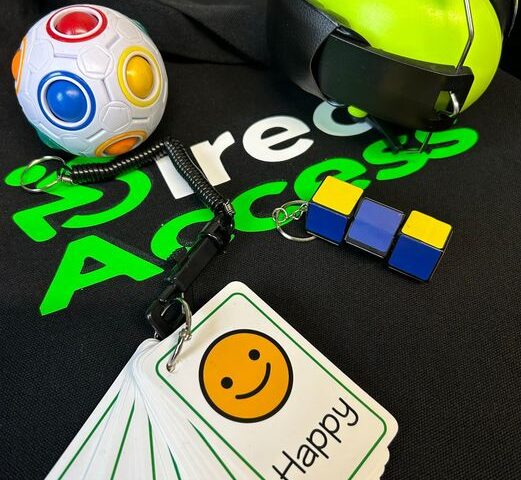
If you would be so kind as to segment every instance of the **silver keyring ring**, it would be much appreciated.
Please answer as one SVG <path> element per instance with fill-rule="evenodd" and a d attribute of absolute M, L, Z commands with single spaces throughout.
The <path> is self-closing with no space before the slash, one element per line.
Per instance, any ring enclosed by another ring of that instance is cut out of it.
<path fill-rule="evenodd" d="M 31 161 L 24 169 L 20 177 L 20 186 L 25 190 L 31 193 L 40 193 L 45 192 L 63 180 L 63 170 L 70 170 L 70 167 L 66 163 L 61 157 L 53 156 L 45 156 Z M 39 188 L 34 187 L 29 187 L 30 183 L 26 183 L 24 179 L 32 168 L 38 165 L 42 164 L 46 162 L 54 162 L 52 161 L 62 163 L 60 168 L 56 179 L 43 186 Z"/>
<path fill-rule="evenodd" d="M 449 116 L 450 118 L 454 118 L 458 116 L 461 112 L 461 106 L 459 101 L 455 93 L 454 92 L 450 92 L 450 96 L 452 103 L 453 107 L 453 111 Z"/>
<path fill-rule="evenodd" d="M 172 373 L 175 369 L 179 356 L 182 350 L 183 346 L 185 342 L 190 340 L 192 336 L 192 313 L 189 304 L 182 297 L 178 297 L 174 300 L 181 303 L 183 313 L 185 317 L 185 327 L 180 331 L 177 345 L 175 347 L 171 357 L 167 363 L 166 367 L 168 372 Z"/>
<path fill-rule="evenodd" d="M 291 235 L 284 231 L 283 227 L 288 220 L 300 220 L 300 219 L 307 209 L 308 202 L 300 200 L 288 201 L 280 207 L 276 208 L 272 213 L 272 218 L 275 223 L 278 232 L 285 238 L 291 241 L 302 243 L 316 240 L 317 237 L 311 235 L 307 237 L 296 237 Z M 292 215 L 288 214 L 287 208 L 291 206 L 300 206 L 299 213 Z M 279 218 L 282 213 L 283 219 Z"/>
<path fill-rule="evenodd" d="M 461 112 L 461 106 L 456 94 L 454 92 L 450 91 L 449 93 L 449 97 L 452 105 L 452 112 L 447 110 L 440 112 L 446 115 L 450 118 L 456 118 Z"/>

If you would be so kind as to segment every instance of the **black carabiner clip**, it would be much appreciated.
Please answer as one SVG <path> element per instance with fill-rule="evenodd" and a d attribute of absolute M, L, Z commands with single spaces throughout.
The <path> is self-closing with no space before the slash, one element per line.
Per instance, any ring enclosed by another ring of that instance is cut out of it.
<path fill-rule="evenodd" d="M 147 310 L 146 317 L 154 329 L 157 337 L 162 339 L 174 332 L 185 320 L 180 299 L 194 281 L 217 254 L 224 252 L 232 237 L 234 230 L 234 211 L 229 201 L 222 196 L 211 184 L 198 166 L 193 154 L 179 141 L 170 136 L 146 149 L 121 158 L 116 159 L 109 163 L 95 163 L 70 167 L 59 157 L 45 157 L 33 161 L 27 166 L 22 175 L 21 187 L 33 192 L 42 192 L 61 182 L 69 184 L 88 184 L 110 180 L 121 174 L 134 169 L 141 168 L 167 155 L 177 170 L 194 191 L 200 201 L 214 213 L 215 217 L 206 225 L 198 236 L 195 244 L 176 264 L 167 279 L 169 285 Z M 29 170 L 36 165 L 50 160 L 57 161 L 62 164 L 56 180 L 42 188 L 32 188 L 25 183 L 24 178 Z"/>
<path fill-rule="evenodd" d="M 234 214 L 231 204 L 223 204 L 223 208 L 203 229 L 198 236 L 195 244 L 184 254 L 171 271 L 166 280 L 169 284 L 151 305 L 146 313 L 146 318 L 153 328 L 157 338 L 163 339 L 169 336 L 180 326 L 184 323 L 184 315 L 181 306 L 177 299 L 183 295 L 206 267 L 218 254 L 223 253 L 230 242 L 234 231 Z"/>

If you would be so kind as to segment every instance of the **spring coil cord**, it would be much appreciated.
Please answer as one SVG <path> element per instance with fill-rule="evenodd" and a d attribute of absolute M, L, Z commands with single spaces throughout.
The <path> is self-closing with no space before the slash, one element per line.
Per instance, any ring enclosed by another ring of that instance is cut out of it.
<path fill-rule="evenodd" d="M 125 172 L 146 166 L 165 156 L 169 157 L 176 168 L 204 204 L 215 213 L 220 213 L 228 202 L 208 181 L 199 169 L 182 143 L 178 140 L 169 137 L 145 149 L 128 157 L 117 158 L 110 163 L 96 163 L 71 167 L 63 172 L 63 177 L 68 179 L 75 184 L 91 184 L 111 180 Z"/>
<path fill-rule="evenodd" d="M 234 211 L 229 200 L 225 199 L 210 183 L 198 167 L 190 152 L 177 140 L 169 137 L 135 154 L 114 160 L 110 163 L 97 163 L 63 168 L 58 174 L 62 182 L 74 184 L 87 184 L 108 181 L 125 172 L 146 166 L 165 156 L 169 157 L 176 168 L 204 205 L 211 209 L 215 216 L 200 232 L 195 243 L 190 250 L 183 249 L 177 256 L 175 265 L 166 279 L 167 286 L 146 312 L 147 319 L 154 329 L 156 337 L 162 339 L 174 332 L 188 318 L 184 306 L 186 302 L 182 299 L 185 292 L 214 257 L 225 250 L 232 238 L 234 231 Z"/>

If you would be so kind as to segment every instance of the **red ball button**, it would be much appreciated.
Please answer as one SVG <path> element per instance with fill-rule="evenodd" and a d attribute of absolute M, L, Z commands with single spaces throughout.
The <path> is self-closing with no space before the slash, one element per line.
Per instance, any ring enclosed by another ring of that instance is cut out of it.
<path fill-rule="evenodd" d="M 83 35 L 95 29 L 98 24 L 98 20 L 97 17 L 89 13 L 78 11 L 67 13 L 56 22 L 55 27 L 57 31 L 64 35 L 72 36 Z"/>

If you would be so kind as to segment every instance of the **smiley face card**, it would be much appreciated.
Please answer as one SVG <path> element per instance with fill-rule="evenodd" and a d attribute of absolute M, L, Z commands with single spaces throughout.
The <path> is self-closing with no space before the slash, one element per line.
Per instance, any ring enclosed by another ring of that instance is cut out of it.
<path fill-rule="evenodd" d="M 137 351 L 103 403 L 107 405 L 112 397 L 111 413 L 99 421 L 104 409 L 98 408 L 88 421 L 89 426 L 99 424 L 99 431 L 90 437 L 88 448 L 79 456 L 82 464 L 75 467 L 75 452 L 87 435 L 84 427 L 48 478 L 59 478 L 64 465 L 72 464 L 71 471 L 84 473 L 77 478 L 226 479 L 318 480 L 379 479 L 389 459 L 389 445 L 398 431 L 397 421 L 388 412 L 336 367 L 244 284 L 236 282 L 227 286 L 193 316 L 190 340 L 186 341 L 173 369 L 169 362 L 178 344 L 181 330 L 161 342 L 148 340 Z"/>

